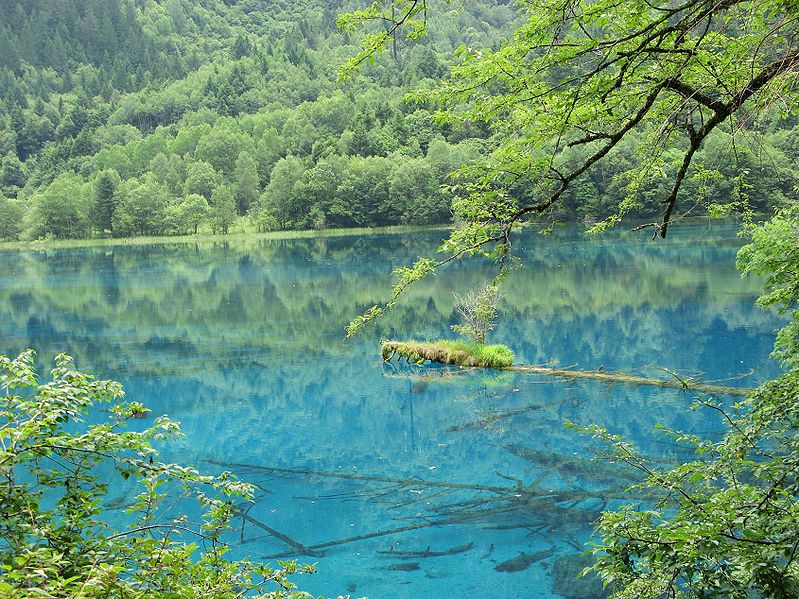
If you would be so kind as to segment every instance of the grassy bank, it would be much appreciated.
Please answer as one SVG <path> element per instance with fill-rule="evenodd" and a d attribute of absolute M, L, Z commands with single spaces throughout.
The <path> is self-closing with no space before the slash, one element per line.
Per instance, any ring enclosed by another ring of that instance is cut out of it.
<path fill-rule="evenodd" d="M 245 229 L 234 231 L 226 235 L 206 233 L 194 235 L 166 236 L 151 236 L 111 238 L 38 240 L 32 241 L 10 241 L 0 242 L 0 251 L 10 251 L 48 249 L 88 248 L 97 247 L 134 246 L 157 244 L 172 244 L 232 242 L 238 240 L 275 240 L 327 238 L 380 234 L 395 235 L 434 230 L 447 230 L 448 226 L 392 226 L 376 228 L 348 228 L 274 231 L 266 233 L 249 232 Z"/>

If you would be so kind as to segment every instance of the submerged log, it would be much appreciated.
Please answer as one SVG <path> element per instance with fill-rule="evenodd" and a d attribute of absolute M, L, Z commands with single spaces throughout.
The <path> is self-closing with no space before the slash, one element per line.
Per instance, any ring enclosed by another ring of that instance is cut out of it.
<path fill-rule="evenodd" d="M 334 472 L 318 471 L 301 468 L 285 468 L 212 460 L 207 461 L 211 464 L 234 468 L 238 468 L 255 472 L 259 471 L 269 473 L 290 475 L 324 477 L 355 480 L 360 481 L 394 483 L 412 487 L 425 487 L 485 491 L 503 494 L 509 491 L 509 488 L 504 486 L 458 483 L 441 481 L 430 481 L 417 478 L 400 478 L 352 474 L 344 472 Z"/>
<path fill-rule="evenodd" d="M 473 541 L 463 545 L 440 551 L 431 551 L 429 547 L 425 550 L 409 551 L 402 551 L 393 549 L 386 551 L 379 551 L 376 553 L 403 559 L 411 559 L 447 556 L 458 554 L 471 550 L 474 546 Z"/>
<path fill-rule="evenodd" d="M 499 572 L 506 572 L 508 573 L 521 571 L 526 569 L 532 564 L 547 558 L 554 554 L 554 549 L 550 549 L 530 554 L 526 553 L 521 553 L 517 556 L 501 563 L 496 566 L 495 570 Z"/>
<path fill-rule="evenodd" d="M 469 430 L 486 428 L 492 424 L 501 420 L 512 418 L 516 416 L 550 407 L 552 404 L 537 404 L 519 408 L 503 409 L 491 412 L 480 418 L 459 424 L 451 426 L 443 430 L 444 433 L 450 433 L 461 432 Z M 564 403 L 569 400 L 565 400 L 561 402 L 556 403 Z"/>
<path fill-rule="evenodd" d="M 395 571 L 415 571 L 420 569 L 420 566 L 418 562 L 401 562 L 399 563 L 391 564 L 383 567 L 384 570 Z"/>
<path fill-rule="evenodd" d="M 270 527 L 264 523 L 250 516 L 244 511 L 237 509 L 233 513 L 243 520 L 267 532 L 271 535 L 293 548 L 298 554 L 314 557 L 321 557 L 323 554 L 310 547 L 304 545 L 282 533 Z"/>
<path fill-rule="evenodd" d="M 276 530 L 239 508 L 234 511 L 236 516 L 279 539 L 289 546 L 290 550 L 264 557 L 264 559 L 280 559 L 302 555 L 317 557 L 323 555 L 325 550 L 342 545 L 433 527 L 471 524 L 487 528 L 510 528 L 540 526 L 546 528 L 568 524 L 586 525 L 594 521 L 599 513 L 595 510 L 567 507 L 564 503 L 575 504 L 591 499 L 630 498 L 630 494 L 624 490 L 626 486 L 592 491 L 573 489 L 558 491 L 542 489 L 538 487 L 546 472 L 528 486 L 520 480 L 500 473 L 496 474 L 515 483 L 507 486 L 459 483 L 443 481 L 431 481 L 414 478 L 399 478 L 335 472 L 315 471 L 302 468 L 296 469 L 212 461 L 212 463 L 248 472 L 262 472 L 275 475 L 290 475 L 308 477 L 328 477 L 367 483 L 389 483 L 393 493 L 403 488 L 413 492 L 426 488 L 434 491 L 424 497 L 428 501 L 447 492 L 473 491 L 478 493 L 488 493 L 489 497 L 474 497 L 434 506 L 422 513 L 398 520 L 414 520 L 408 524 L 374 531 L 311 545 L 305 545 Z M 402 559 L 448 555 L 470 550 L 473 544 L 469 543 L 446 551 L 394 552 L 394 557 Z"/>
<path fill-rule="evenodd" d="M 446 525 L 457 522 L 453 521 L 426 521 L 402 527 L 384 530 L 380 530 L 368 533 L 321 543 L 306 548 L 314 551 L 365 540 L 378 537 L 388 536 L 410 531 L 442 525 Z M 295 556 L 297 552 L 285 552 L 266 556 L 267 559 L 281 559 Z"/>
<path fill-rule="evenodd" d="M 570 456 L 548 451 L 542 451 L 515 444 L 504 445 L 505 450 L 516 456 L 528 461 L 540 468 L 556 471 L 562 476 L 594 481 L 600 480 L 620 482 L 625 481 L 631 483 L 640 481 L 641 473 L 628 464 L 603 461 L 575 456 Z"/>
<path fill-rule="evenodd" d="M 469 367 L 495 368 L 501 370 L 557 377 L 569 380 L 578 379 L 588 379 L 616 383 L 681 389 L 722 396 L 744 396 L 751 392 L 752 388 L 702 383 L 694 380 L 677 378 L 665 379 L 599 370 L 591 370 L 587 371 L 536 366 L 504 366 L 498 367 L 483 363 L 464 352 L 443 350 L 439 344 L 414 342 L 382 341 L 381 347 L 384 360 L 388 360 L 396 354 L 420 363 L 427 361 Z"/>

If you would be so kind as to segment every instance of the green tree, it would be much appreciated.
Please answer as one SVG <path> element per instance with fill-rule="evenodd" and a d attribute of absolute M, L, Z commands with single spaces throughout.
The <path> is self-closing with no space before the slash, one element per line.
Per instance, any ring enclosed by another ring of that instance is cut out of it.
<path fill-rule="evenodd" d="M 250 500 L 254 488 L 225 473 L 217 477 L 203 475 L 193 468 L 162 462 L 156 447 L 180 437 L 179 426 L 165 417 L 159 417 L 149 426 L 127 428 L 128 422 L 149 412 L 140 402 L 122 402 L 123 393 L 119 383 L 98 380 L 75 369 L 69 356 L 58 355 L 49 381 L 39 384 L 32 350 L 12 359 L 0 355 L 0 417 L 4 423 L 0 433 L 0 536 L 0 563 L 4 564 L 0 593 L 7 597 L 193 597 L 200 593 L 231 599 L 251 592 L 266 597 L 310 597 L 297 591 L 287 577 L 298 569 L 294 563 L 285 563 L 277 570 L 245 560 L 227 561 L 227 546 L 220 540 L 233 515 L 232 498 Z M 112 482 L 118 487 L 127 485 L 138 494 L 129 512 L 129 524 L 121 529 L 111 527 L 102 511 Z M 201 524 L 191 525 L 169 498 L 170 491 L 183 495 L 202 506 Z"/>
<path fill-rule="evenodd" d="M 212 228 L 215 232 L 221 230 L 223 234 L 227 234 L 231 225 L 236 221 L 236 206 L 233 194 L 229 187 L 224 185 L 221 185 L 213 191 L 211 199 L 210 221 Z"/>
<path fill-rule="evenodd" d="M 144 137 L 140 140 L 127 145 L 125 151 L 133 166 L 137 173 L 145 173 L 149 168 L 152 160 L 159 154 L 165 154 L 167 151 L 167 138 L 160 130 Z"/>
<path fill-rule="evenodd" d="M 235 166 L 235 194 L 236 206 L 239 214 L 243 215 L 247 213 L 252 205 L 257 201 L 260 195 L 260 185 L 257 164 L 253 157 L 248 152 L 242 152 L 237 158 Z"/>
<path fill-rule="evenodd" d="M 231 52 L 234 58 L 241 58 L 250 54 L 254 51 L 253 44 L 245 34 L 239 34 L 236 38 L 232 47 Z"/>
<path fill-rule="evenodd" d="M 396 164 L 394 160 L 380 157 L 358 158 L 349 159 L 348 168 L 344 178 L 340 185 L 340 194 L 342 198 L 346 198 L 351 202 L 350 211 L 358 224 L 364 226 L 382 226 L 398 222 L 391 201 L 389 193 L 389 182 Z"/>
<path fill-rule="evenodd" d="M 34 239 L 50 236 L 58 238 L 83 238 L 89 233 L 89 222 L 88 215 L 91 203 L 91 188 L 80 176 L 73 174 L 64 174 L 55 179 L 44 191 L 31 196 L 30 201 L 32 208 L 26 215 L 26 236 Z"/>
<path fill-rule="evenodd" d="M 284 154 L 284 143 L 278 131 L 271 126 L 263 132 L 256 145 L 257 150 L 255 156 L 258 163 L 258 171 L 261 180 L 266 181 L 269 179 L 272 169 L 277 162 Z"/>
<path fill-rule="evenodd" d="M 447 179 L 452 172 L 462 165 L 455 163 L 452 150 L 452 146 L 441 137 L 431 140 L 428 146 L 426 157 L 428 162 L 435 172 L 439 180 L 443 182 Z"/>
<path fill-rule="evenodd" d="M 108 231 L 113 232 L 113 217 L 116 206 L 116 190 L 121 180 L 117 172 L 112 169 L 108 169 L 100 172 L 94 182 L 94 191 L 92 215 L 92 221 L 95 228 L 101 232 Z"/>
<path fill-rule="evenodd" d="M 117 193 L 119 197 L 113 217 L 113 231 L 116 236 L 156 235 L 162 233 L 166 227 L 165 216 L 165 209 L 169 203 L 170 197 L 168 190 L 149 177 L 142 182 L 134 179 L 123 182 L 118 188 Z"/>
<path fill-rule="evenodd" d="M 13 199 L 9 199 L 0 194 L 0 240 L 16 240 L 22 231 L 22 223 L 25 210 L 22 202 Z"/>
<path fill-rule="evenodd" d="M 170 223 L 171 229 L 180 233 L 192 232 L 196 235 L 199 227 L 207 220 L 210 212 L 210 208 L 207 200 L 202 196 L 198 194 L 189 194 L 178 203 L 168 207 L 167 212 L 167 219 Z"/>
<path fill-rule="evenodd" d="M 186 176 L 185 166 L 181 157 L 176 154 L 165 155 L 164 153 L 159 153 L 151 160 L 149 169 L 159 183 L 168 187 L 171 193 L 177 193 L 183 186 L 185 182 Z"/>
<path fill-rule="evenodd" d="M 170 150 L 180 155 L 191 154 L 195 152 L 199 140 L 211 131 L 211 126 L 205 122 L 197 125 L 187 125 L 180 128 L 175 138 L 170 145 Z"/>
<path fill-rule="evenodd" d="M 417 158 L 403 160 L 393 172 L 389 181 L 389 190 L 391 198 L 391 208 L 399 222 L 407 224 L 428 224 L 444 221 L 450 210 L 445 196 L 441 191 L 433 170 L 427 161 Z"/>
<path fill-rule="evenodd" d="M 232 176 L 234 172 L 236 159 L 245 150 L 252 152 L 255 147 L 250 137 L 238 127 L 232 119 L 226 119 L 220 119 L 210 132 L 206 134 L 198 141 L 195 153 L 197 159 L 210 163 L 213 167 L 226 176 Z"/>
<path fill-rule="evenodd" d="M 212 165 L 207 162 L 200 161 L 192 163 L 187 166 L 187 172 L 184 187 L 184 194 L 198 194 L 210 200 L 213 190 L 222 184 L 222 175 Z"/>
<path fill-rule="evenodd" d="M 16 196 L 18 189 L 24 187 L 27 180 L 24 170 L 23 165 L 15 153 L 10 151 L 5 156 L 2 161 L 2 166 L 0 169 L 0 188 L 5 189 L 7 194 Z"/>
<path fill-rule="evenodd" d="M 302 196 L 300 188 L 302 183 L 305 171 L 304 165 L 300 159 L 291 155 L 279 160 L 272 171 L 270 180 L 260 200 L 266 209 L 276 218 L 280 228 L 295 228 L 307 219 L 310 207 Z"/>
<path fill-rule="evenodd" d="M 790 316 L 789 323 L 779 330 L 773 356 L 792 369 L 799 369 L 799 247 L 796 243 L 796 237 L 799 230 L 799 207 L 794 204 L 791 208 L 781 211 L 773 218 L 759 226 L 748 225 L 743 233 L 751 237 L 751 242 L 740 251 L 738 257 L 739 268 L 747 275 L 751 274 L 764 278 L 767 292 L 757 300 L 758 305 L 765 308 L 776 308 L 780 314 Z"/>
<path fill-rule="evenodd" d="M 284 142 L 284 148 L 289 153 L 298 156 L 307 156 L 311 154 L 315 143 L 323 139 L 330 140 L 332 136 L 328 135 L 321 136 L 320 132 L 304 110 L 298 110 L 292 112 L 290 116 L 286 121 L 282 130 L 282 135 Z"/>
<path fill-rule="evenodd" d="M 308 172 L 299 190 L 299 194 L 312 206 L 311 210 L 313 215 L 310 219 L 310 223 L 314 228 L 321 229 L 329 225 L 338 226 L 351 226 L 355 223 L 354 214 L 357 209 L 350 198 L 346 198 L 337 192 L 347 166 L 347 159 L 337 156 L 332 156 L 321 160 Z"/>
<path fill-rule="evenodd" d="M 254 212 L 253 217 L 258 232 L 263 233 L 272 231 L 278 229 L 279 225 L 277 220 L 265 206 L 261 203 L 256 207 L 256 211 Z"/>
<path fill-rule="evenodd" d="M 189 20 L 179 0 L 169 0 L 166 6 L 166 10 L 173 22 L 175 30 L 179 33 L 183 33 L 189 28 Z"/>

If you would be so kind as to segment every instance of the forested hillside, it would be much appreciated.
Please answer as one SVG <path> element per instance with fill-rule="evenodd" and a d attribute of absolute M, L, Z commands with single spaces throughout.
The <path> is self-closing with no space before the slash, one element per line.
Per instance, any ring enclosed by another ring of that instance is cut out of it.
<path fill-rule="evenodd" d="M 433 119 L 434 106 L 405 100 L 411 89 L 433 86 L 458 59 L 457 48 L 493 48 L 512 31 L 516 16 L 512 5 L 502 0 L 480 0 L 434 8 L 429 15 L 431 35 L 415 41 L 400 39 L 385 55 L 344 83 L 337 82 L 337 67 L 357 51 L 359 40 L 336 27 L 336 14 L 361 7 L 360 3 L 323 0 L 303 2 L 255 0 L 12 0 L 0 6 L 0 239 L 68 238 L 223 232 L 238 226 L 260 230 L 443 223 L 451 220 L 451 172 L 493 149 L 497 133 L 481 122 L 447 126 Z M 720 154 L 730 141 L 721 132 L 706 145 L 702 161 L 713 174 L 689 183 L 687 193 L 749 196 L 756 207 L 781 204 L 799 183 L 794 172 L 799 149 L 789 121 L 743 123 L 761 133 L 753 144 Z M 590 219 L 607 212 L 627 194 L 624 174 L 636 159 L 635 140 L 616 150 L 606 164 L 565 194 L 555 213 Z M 664 191 L 655 183 L 642 192 L 654 196 Z M 679 153 L 664 170 L 677 167 Z"/>

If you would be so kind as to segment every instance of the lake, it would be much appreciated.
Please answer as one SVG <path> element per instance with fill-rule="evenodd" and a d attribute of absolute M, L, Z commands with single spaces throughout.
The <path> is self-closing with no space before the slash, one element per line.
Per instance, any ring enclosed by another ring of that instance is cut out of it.
<path fill-rule="evenodd" d="M 574 579 L 586 563 L 578 556 L 601 509 L 639 500 L 624 491 L 637 473 L 591 456 L 602 447 L 563 426 L 564 420 L 600 424 L 636 443 L 643 453 L 665 467 L 691 455 L 652 429 L 658 424 L 713 436 L 722 429 L 716 415 L 689 410 L 693 397 L 684 391 L 591 382 L 565 382 L 527 374 L 487 371 L 453 373 L 453 369 L 381 362 L 380 338 L 453 339 L 453 293 L 463 293 L 494 275 L 492 264 L 475 260 L 457 263 L 411 289 L 389 316 L 355 340 L 344 340 L 346 322 L 387 295 L 393 268 L 434 252 L 446 231 L 418 233 L 286 240 L 249 240 L 0 252 L 0 353 L 10 355 L 32 346 L 47 366 L 58 351 L 72 354 L 80 369 L 123 382 L 128 397 L 180 422 L 187 437 L 165 448 L 163 457 L 214 472 L 230 470 L 259 487 L 258 497 L 229 538 L 237 554 L 271 561 L 282 554 L 318 565 L 318 574 L 295 579 L 303 589 L 330 597 L 599 597 L 591 581 Z M 663 368 L 709 381 L 734 379 L 726 384 L 752 386 L 779 372 L 768 358 L 779 319 L 752 306 L 759 293 L 758 280 L 740 278 L 733 265 L 740 243 L 733 224 L 700 222 L 671 228 L 669 241 L 652 241 L 647 234 L 616 233 L 589 239 L 572 226 L 545 238 L 522 232 L 515 248 L 522 264 L 506 280 L 501 318 L 488 341 L 508 344 L 516 353 L 517 362 L 664 376 Z M 110 496 L 115 508 L 131 501 L 122 486 Z M 295 546 L 315 547 L 319 557 L 297 555 Z M 295 545 L 268 533 L 259 523 L 281 532 Z"/>

